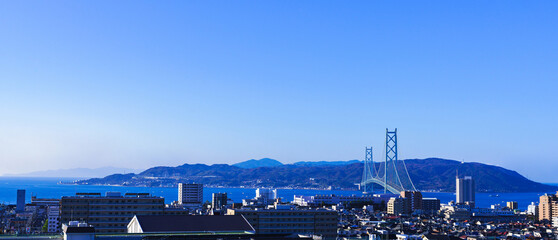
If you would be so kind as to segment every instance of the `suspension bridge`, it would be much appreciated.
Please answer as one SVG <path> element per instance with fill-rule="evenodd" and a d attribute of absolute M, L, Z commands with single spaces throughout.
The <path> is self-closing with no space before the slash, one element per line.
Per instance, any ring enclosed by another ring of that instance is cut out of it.
<path fill-rule="evenodd" d="M 373 156 L 372 147 L 366 147 L 363 173 L 360 185 L 362 190 L 370 193 L 374 192 L 374 185 L 378 185 L 383 188 L 384 193 L 390 192 L 393 193 L 398 194 L 402 191 L 416 191 L 416 189 L 410 178 L 404 161 L 398 159 L 397 134 L 397 129 L 390 131 L 386 128 L 385 159 L 383 162 L 373 162 Z"/>

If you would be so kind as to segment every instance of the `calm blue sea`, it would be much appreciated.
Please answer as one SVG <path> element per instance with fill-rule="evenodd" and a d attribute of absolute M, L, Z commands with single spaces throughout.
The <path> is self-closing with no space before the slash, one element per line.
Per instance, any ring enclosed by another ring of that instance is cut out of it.
<path fill-rule="evenodd" d="M 161 196 L 165 198 L 165 202 L 168 203 L 177 200 L 178 196 L 177 188 L 171 188 L 155 187 L 151 188 L 145 187 L 98 186 L 57 184 L 61 181 L 69 182 L 76 179 L 60 178 L 40 178 L 6 177 L 0 177 L 0 202 L 12 204 L 16 202 L 16 195 L 17 189 L 26 189 L 26 201 L 31 202 L 31 196 L 36 196 L 40 198 L 59 198 L 62 196 L 71 196 L 78 192 L 97 192 L 104 193 L 108 191 L 116 191 L 124 193 L 131 192 L 146 192 L 156 196 Z M 476 193 L 476 203 L 478 207 L 489 207 L 493 204 L 504 204 L 508 201 L 517 201 L 520 209 L 526 209 L 531 202 L 538 202 L 539 196 L 545 193 L 536 192 L 532 193 Z M 348 195 L 361 195 L 362 193 L 358 191 L 326 190 L 284 189 L 278 189 L 278 196 L 287 201 L 292 201 L 294 195 L 308 195 L 325 194 Z M 211 193 L 222 192 L 226 192 L 233 201 L 239 202 L 243 199 L 255 197 L 255 189 L 249 188 L 204 188 L 204 200 L 211 200 Z M 434 197 L 440 199 L 443 204 L 455 199 L 454 193 L 439 193 L 423 192 L 423 197 Z"/>

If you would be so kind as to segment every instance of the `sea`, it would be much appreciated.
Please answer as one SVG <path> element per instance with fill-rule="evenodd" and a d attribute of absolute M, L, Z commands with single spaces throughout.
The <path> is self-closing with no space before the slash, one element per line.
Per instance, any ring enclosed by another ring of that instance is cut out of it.
<path fill-rule="evenodd" d="M 26 189 L 26 202 L 31 203 L 31 196 L 35 196 L 38 198 L 59 198 L 63 196 L 72 196 L 79 192 L 98 192 L 103 194 L 107 192 L 136 193 L 149 193 L 154 196 L 159 196 L 164 197 L 167 204 L 177 200 L 178 196 L 178 191 L 176 187 L 140 187 L 118 186 L 88 185 L 62 184 L 77 180 L 68 178 L 49 178 L 27 177 L 0 177 L 0 203 L 9 204 L 16 204 L 17 189 Z M 547 192 L 530 192 L 526 193 L 476 193 L 476 207 L 488 208 L 492 205 L 497 204 L 505 205 L 507 201 L 514 201 L 518 202 L 519 209 L 524 210 L 533 202 L 537 203 L 540 196 Z M 277 189 L 277 195 L 285 201 L 292 201 L 295 195 L 303 195 L 308 196 L 321 194 L 326 195 L 331 194 L 348 196 L 353 195 L 363 195 L 360 191 L 340 190 L 291 189 Z M 235 202 L 240 202 L 244 199 L 255 198 L 255 188 L 220 188 L 204 187 L 204 200 L 210 200 L 212 193 L 226 193 L 229 198 Z M 423 197 L 440 199 L 441 203 L 447 203 L 455 199 L 455 193 L 439 192 L 423 192 Z"/>

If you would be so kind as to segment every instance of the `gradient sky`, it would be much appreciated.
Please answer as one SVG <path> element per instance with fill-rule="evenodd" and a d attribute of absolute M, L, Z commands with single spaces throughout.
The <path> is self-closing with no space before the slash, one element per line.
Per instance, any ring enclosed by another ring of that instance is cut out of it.
<path fill-rule="evenodd" d="M 254 158 L 270 157 L 283 162 L 363 159 L 365 146 L 375 146 L 375 159 L 382 159 L 386 128 L 398 128 L 400 158 L 438 157 L 497 165 L 509 168 L 537 181 L 558 183 L 558 7 L 558 1 L 180 1 L 135 1 L 0 1 L 0 174 L 18 173 L 49 169 L 110 166 L 134 168 L 191 163 L 234 163 Z"/>

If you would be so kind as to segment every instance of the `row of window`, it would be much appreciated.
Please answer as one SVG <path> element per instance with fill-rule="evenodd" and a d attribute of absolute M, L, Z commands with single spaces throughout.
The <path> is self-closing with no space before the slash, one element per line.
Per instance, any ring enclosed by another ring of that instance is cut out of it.
<path fill-rule="evenodd" d="M 88 204 L 86 203 L 98 204 L 103 203 L 101 204 L 112 203 L 152 203 L 156 204 L 165 202 L 163 200 L 158 198 L 159 199 L 126 199 L 106 200 L 107 199 L 101 200 L 94 200 L 74 199 L 62 199 L 61 203 L 79 203 Z"/>
<path fill-rule="evenodd" d="M 105 224 L 105 226 L 112 227 L 125 227 L 128 225 L 126 224 Z"/>
<path fill-rule="evenodd" d="M 72 207 L 64 208 L 63 207 L 62 212 L 75 211 L 80 211 L 80 210 L 85 212 L 88 211 L 114 211 L 119 212 L 117 211 L 134 210 L 138 210 L 142 211 L 147 210 L 154 210 L 152 211 L 158 210 L 162 211 L 163 209 L 162 207 L 158 208 L 154 207 L 140 207 L 134 206 L 132 207 L 123 207 L 117 208 L 119 207 L 101 208 L 97 208 L 77 207 Z"/>
<path fill-rule="evenodd" d="M 327 212 L 315 212 L 310 213 L 300 212 L 294 212 L 274 213 L 259 213 L 248 212 L 240 214 L 248 216 L 254 215 L 265 216 L 304 216 L 312 217 L 317 215 L 321 216 L 322 215 L 337 215 L 337 213 Z"/>
<path fill-rule="evenodd" d="M 136 214 L 133 212 L 120 212 L 116 213 L 98 214 L 78 214 L 74 212 L 73 214 L 66 214 L 61 218 L 66 219 L 73 216 L 74 217 L 96 217 L 100 218 L 104 216 L 105 217 L 115 216 L 130 217 L 130 218 L 134 216 Z M 145 214 L 148 215 L 162 215 L 159 213 L 154 213 L 156 212 L 149 213 L 149 212 Z"/>
<path fill-rule="evenodd" d="M 124 221 L 128 222 L 130 221 L 132 217 L 128 217 L 130 218 L 88 218 L 90 222 L 97 221 L 103 222 L 104 220 L 105 222 L 112 221 Z"/>
<path fill-rule="evenodd" d="M 260 218 L 259 221 L 273 222 L 337 222 L 337 218 L 271 218 L 265 217 L 267 218 Z M 253 221 L 258 221 L 258 220 L 252 218 Z"/>
<path fill-rule="evenodd" d="M 138 207 L 142 208 L 143 209 L 162 209 L 165 207 L 163 206 L 150 206 L 152 207 L 146 206 L 138 206 L 130 205 L 127 205 L 123 206 L 91 206 L 87 207 L 87 206 L 78 207 L 74 207 L 74 209 L 102 209 L 100 210 L 109 209 L 138 209 Z M 67 208 L 62 208 L 65 209 Z"/>

